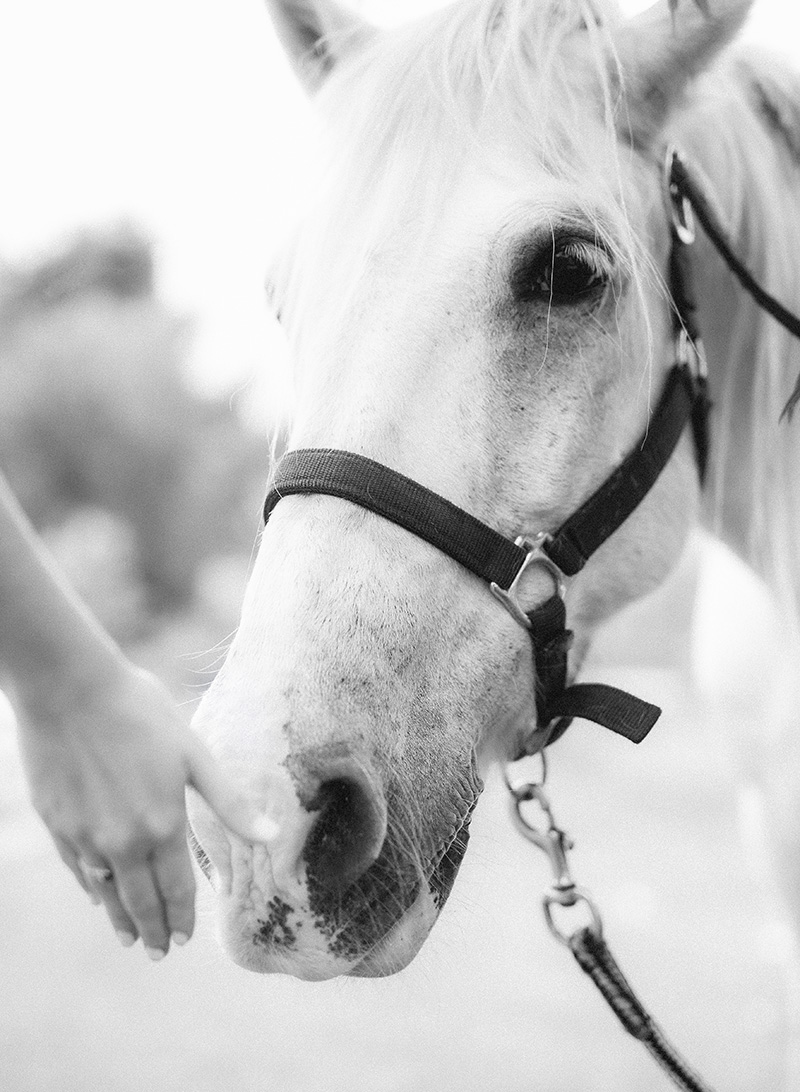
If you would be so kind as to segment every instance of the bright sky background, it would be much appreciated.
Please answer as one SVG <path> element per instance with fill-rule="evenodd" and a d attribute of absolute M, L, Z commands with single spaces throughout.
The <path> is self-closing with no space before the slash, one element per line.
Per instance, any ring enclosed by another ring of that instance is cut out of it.
<path fill-rule="evenodd" d="M 16 261 L 43 251 L 79 228 L 130 220 L 143 226 L 157 242 L 161 290 L 172 304 L 199 316 L 194 371 L 206 385 L 241 383 L 256 375 L 270 398 L 269 356 L 278 350 L 262 290 L 269 253 L 291 215 L 307 132 L 307 107 L 276 44 L 262 0 L 141 0 L 125 5 L 97 0 L 11 0 L 0 7 L 0 209 L 0 259 Z M 758 0 L 750 34 L 800 57 L 800 14 L 793 0 Z M 441 5 L 434 0 L 367 0 L 353 5 L 378 22 L 398 21 Z M 647 7 L 647 2 L 627 0 L 627 9 Z"/>

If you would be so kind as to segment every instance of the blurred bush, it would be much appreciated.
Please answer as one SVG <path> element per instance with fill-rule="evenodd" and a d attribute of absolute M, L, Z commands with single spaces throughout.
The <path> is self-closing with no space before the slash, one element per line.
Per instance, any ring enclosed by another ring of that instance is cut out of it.
<path fill-rule="evenodd" d="M 0 463 L 26 510 L 93 609 L 119 639 L 137 636 L 157 616 L 190 607 L 208 562 L 221 557 L 249 557 L 269 463 L 269 438 L 249 432 L 223 396 L 207 400 L 193 391 L 184 369 L 193 329 L 187 318 L 171 313 L 156 297 L 151 243 L 131 227 L 83 235 L 59 253 L 25 269 L 7 270 L 0 277 Z"/>

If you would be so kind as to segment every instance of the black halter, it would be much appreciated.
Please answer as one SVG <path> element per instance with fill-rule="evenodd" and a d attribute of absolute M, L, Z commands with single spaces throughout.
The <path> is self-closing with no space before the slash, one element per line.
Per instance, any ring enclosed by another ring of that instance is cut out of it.
<path fill-rule="evenodd" d="M 694 238 L 691 209 L 702 194 L 677 152 L 670 148 L 665 176 L 670 196 L 673 242 L 670 274 L 677 358 L 642 439 L 590 498 L 554 532 L 511 541 L 448 500 L 386 466 L 353 452 L 325 449 L 301 449 L 286 453 L 274 472 L 264 510 L 265 522 L 281 498 L 294 494 L 325 494 L 345 499 L 390 520 L 438 548 L 484 581 L 530 634 L 533 646 L 537 686 L 536 729 L 525 742 L 525 753 L 533 753 L 557 739 L 576 716 L 592 720 L 638 743 L 645 737 L 660 715 L 660 709 L 624 692 L 600 683 L 568 685 L 567 658 L 574 634 L 566 626 L 565 579 L 577 575 L 595 551 L 616 531 L 646 496 L 669 461 L 688 423 L 692 426 L 701 483 L 707 463 L 709 402 L 703 351 L 698 334 L 687 249 Z M 556 593 L 537 609 L 525 613 L 516 601 L 516 589 L 523 572 L 532 565 L 543 565 L 555 579 Z"/>
<path fill-rule="evenodd" d="M 633 696 L 600 683 L 567 685 L 567 658 L 573 635 L 566 625 L 565 578 L 578 574 L 595 550 L 617 529 L 649 491 L 669 459 L 696 407 L 707 404 L 701 383 L 685 365 L 676 365 L 668 377 L 667 385 L 644 438 L 604 484 L 553 534 L 544 534 L 531 541 L 521 538 L 511 541 L 448 500 L 398 472 L 356 453 L 331 449 L 301 449 L 286 453 L 276 469 L 264 509 L 265 521 L 282 498 L 295 494 L 325 494 L 348 500 L 395 523 L 440 549 L 484 581 L 530 634 L 533 645 L 537 686 L 537 731 L 525 743 L 531 753 L 561 735 L 575 715 L 595 721 L 639 743 L 658 719 L 661 710 Z M 518 604 L 514 592 L 523 573 L 533 564 L 545 565 L 555 579 L 557 592 L 542 605 L 526 614 Z"/>

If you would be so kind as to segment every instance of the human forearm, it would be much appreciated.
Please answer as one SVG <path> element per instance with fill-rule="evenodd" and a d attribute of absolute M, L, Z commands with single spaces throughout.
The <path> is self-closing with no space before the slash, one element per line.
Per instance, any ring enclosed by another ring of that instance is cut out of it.
<path fill-rule="evenodd" d="M 73 591 L 34 532 L 4 479 L 0 473 L 0 669 L 8 673 L 25 704 L 70 702 L 81 690 L 98 686 L 119 671 L 122 661 L 121 653 Z"/>
<path fill-rule="evenodd" d="M 259 821 L 249 800 L 237 789 L 186 725 L 184 714 L 158 680 L 130 664 L 73 591 L 40 542 L 0 474 L 0 669 L 9 672 L 20 700 L 19 741 L 34 804 L 49 830 L 61 856 L 82 886 L 102 900 L 120 939 L 127 947 L 140 935 L 152 959 L 162 958 L 172 939 L 181 944 L 191 936 L 194 920 L 194 881 L 185 840 L 185 786 L 191 785 L 240 839 L 267 841 L 274 837 L 273 824 Z"/>

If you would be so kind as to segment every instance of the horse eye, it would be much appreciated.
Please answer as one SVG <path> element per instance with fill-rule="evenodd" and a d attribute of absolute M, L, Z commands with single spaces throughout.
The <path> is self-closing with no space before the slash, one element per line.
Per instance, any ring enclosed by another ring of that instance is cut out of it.
<path fill-rule="evenodd" d="M 587 242 L 570 240 L 556 243 L 543 261 L 539 260 L 533 268 L 528 268 L 522 277 L 515 278 L 519 287 L 515 294 L 521 302 L 539 301 L 551 305 L 565 305 L 583 302 L 597 296 L 606 287 L 609 277 L 608 259 L 597 247 Z"/>

